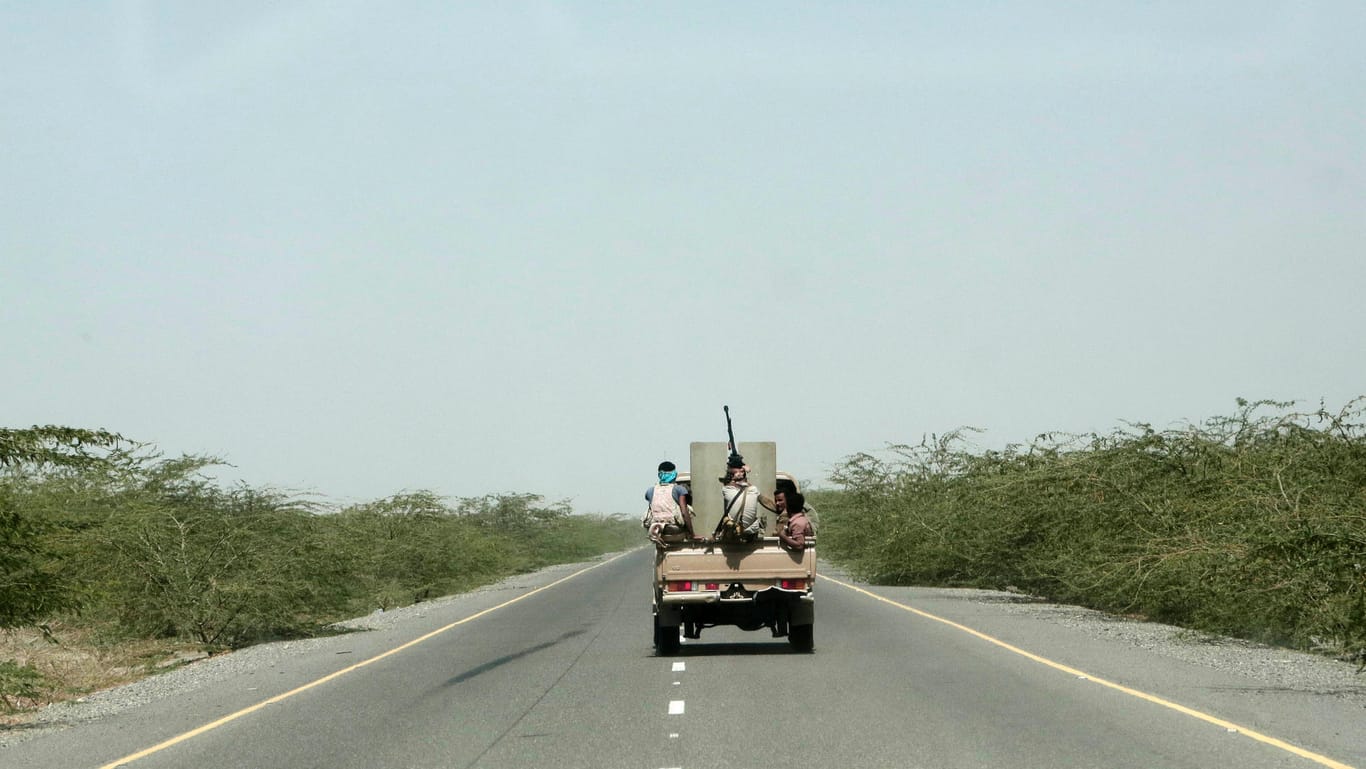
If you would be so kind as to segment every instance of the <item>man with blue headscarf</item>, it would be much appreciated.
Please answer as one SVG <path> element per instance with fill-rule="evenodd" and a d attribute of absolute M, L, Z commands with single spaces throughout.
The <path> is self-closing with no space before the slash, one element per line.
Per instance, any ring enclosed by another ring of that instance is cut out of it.
<path fill-rule="evenodd" d="M 676 465 L 666 459 L 658 466 L 658 483 L 645 491 L 645 499 L 650 504 L 642 521 L 643 526 L 649 530 L 649 538 L 662 546 L 663 536 L 686 532 L 690 539 L 696 539 L 692 526 L 692 515 L 688 504 L 689 490 L 686 486 L 677 483 Z"/>

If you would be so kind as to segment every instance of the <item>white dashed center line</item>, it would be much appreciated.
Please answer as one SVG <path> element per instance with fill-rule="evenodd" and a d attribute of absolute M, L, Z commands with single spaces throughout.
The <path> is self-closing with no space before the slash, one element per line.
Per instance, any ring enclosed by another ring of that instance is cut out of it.
<path fill-rule="evenodd" d="M 669 716 L 685 714 L 685 701 L 681 699 L 669 700 L 668 711 Z M 675 679 L 679 673 L 686 672 L 686 666 L 685 662 L 679 661 L 672 662 L 671 672 L 675 674 Z M 673 741 L 679 740 L 680 736 L 680 732 L 668 732 L 668 740 Z M 671 686 L 680 686 L 682 681 L 676 680 L 671 681 Z M 681 769 L 681 767 L 664 767 L 660 769 Z"/>

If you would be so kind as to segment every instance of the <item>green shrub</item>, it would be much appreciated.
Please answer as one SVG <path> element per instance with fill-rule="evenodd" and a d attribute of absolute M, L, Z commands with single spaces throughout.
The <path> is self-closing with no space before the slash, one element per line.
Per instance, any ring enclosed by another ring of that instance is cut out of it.
<path fill-rule="evenodd" d="M 1107 436 L 1042 436 L 1030 445 L 985 452 L 969 451 L 962 431 L 914 445 L 891 446 L 888 460 L 864 453 L 847 459 L 833 476 L 842 488 L 821 498 L 823 550 L 864 578 L 887 582 L 1017 588 L 1050 598 L 1271 642 L 1346 650 L 1366 649 L 1366 427 L 1362 426 L 1363 398 L 1336 412 L 1294 413 L 1283 403 L 1240 401 L 1237 414 L 1160 432 L 1145 424 L 1129 424 Z"/>
<path fill-rule="evenodd" d="M 243 485 L 223 487 L 204 473 L 220 461 L 210 457 L 164 458 L 143 447 L 72 461 L 54 461 L 83 432 L 55 428 L 48 443 L 12 440 L 15 460 L 0 472 L 0 628 L 33 625 L 59 614 L 69 621 L 98 626 L 104 636 L 194 640 L 207 649 L 241 646 L 266 639 L 310 635 L 339 619 L 464 590 L 551 563 L 577 560 L 635 543 L 639 532 L 623 520 L 574 515 L 567 502 L 544 504 L 536 494 L 510 494 L 448 500 L 428 491 L 406 492 L 333 512 L 305 497 Z"/>
<path fill-rule="evenodd" d="M 50 684 L 40 672 L 28 666 L 19 665 L 11 661 L 0 661 L 0 711 L 12 712 L 24 709 L 32 703 L 41 700 L 50 689 Z"/>

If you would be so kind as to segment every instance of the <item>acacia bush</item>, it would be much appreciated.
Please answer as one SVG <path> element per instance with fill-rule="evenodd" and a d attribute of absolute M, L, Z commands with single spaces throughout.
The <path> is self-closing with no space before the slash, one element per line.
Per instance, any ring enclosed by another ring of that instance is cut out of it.
<path fill-rule="evenodd" d="M 166 459 L 145 447 L 116 448 L 83 461 L 51 462 L 51 452 L 70 449 L 69 444 L 12 440 L 17 449 L 0 472 L 0 620 L 5 628 L 35 625 L 54 617 L 96 628 L 109 638 L 160 638 L 192 640 L 207 649 L 236 647 L 266 639 L 312 635 L 339 619 L 463 590 L 547 564 L 585 558 L 633 544 L 639 532 L 625 519 L 574 515 L 568 503 L 544 504 L 538 495 L 512 493 L 451 501 L 427 491 L 408 492 L 335 510 L 307 496 L 244 485 L 223 486 L 205 474 L 219 459 L 191 456 Z M 19 682 L 23 676 L 11 670 L 1 681 Z M 82 432 L 59 432 L 68 441 Z"/>
<path fill-rule="evenodd" d="M 1273 643 L 1358 653 L 1366 648 L 1366 428 L 1362 419 L 1366 399 L 1355 400 L 1339 411 L 1294 412 L 1293 404 L 1239 400 L 1236 414 L 1163 431 L 1146 424 L 1128 424 L 1107 435 L 1071 436 L 1043 435 L 1030 444 L 994 451 L 969 450 L 966 429 L 914 445 L 891 446 L 889 459 L 862 453 L 843 462 L 832 477 L 842 488 L 821 497 L 823 551 L 865 578 L 884 582 L 1012 588 L 1055 599 Z"/>
<path fill-rule="evenodd" d="M 69 583 L 46 548 L 44 540 L 48 530 L 42 521 L 26 513 L 21 501 L 32 473 L 53 470 L 76 472 L 95 472 L 105 461 L 103 451 L 113 449 L 126 440 L 122 436 L 103 430 L 87 430 L 55 426 L 35 426 L 21 429 L 0 428 L 0 630 L 32 625 L 40 626 L 48 616 L 75 606 L 75 597 Z M 17 674 L 7 674 L 5 681 L 17 680 Z"/>

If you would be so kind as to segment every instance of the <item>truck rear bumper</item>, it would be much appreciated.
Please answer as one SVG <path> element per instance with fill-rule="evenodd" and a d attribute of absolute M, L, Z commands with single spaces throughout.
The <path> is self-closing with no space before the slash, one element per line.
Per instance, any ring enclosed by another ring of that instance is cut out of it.
<path fill-rule="evenodd" d="M 768 588 L 748 597 L 730 599 L 721 597 L 720 591 L 708 591 L 669 593 L 664 593 L 660 601 L 666 606 L 676 606 L 700 604 L 727 604 L 740 605 L 759 602 L 784 600 L 810 604 L 814 602 L 813 594 L 776 588 Z"/>
<path fill-rule="evenodd" d="M 666 593 L 662 596 L 661 602 L 666 606 L 673 605 L 704 604 L 721 602 L 719 591 L 706 592 Z M 746 597 L 745 601 L 751 600 Z"/>
<path fill-rule="evenodd" d="M 811 595 L 795 594 L 782 594 L 777 591 L 770 591 L 752 597 L 733 599 L 721 599 L 714 593 L 710 595 L 690 594 L 669 596 L 655 607 L 656 624 L 660 626 L 676 626 L 681 623 L 693 625 L 698 628 L 720 625 L 733 625 L 745 630 L 755 630 L 761 627 L 772 627 L 777 635 L 785 635 L 789 626 L 811 625 L 814 620 L 814 600 Z M 693 629 L 691 637 L 698 637 Z"/>

